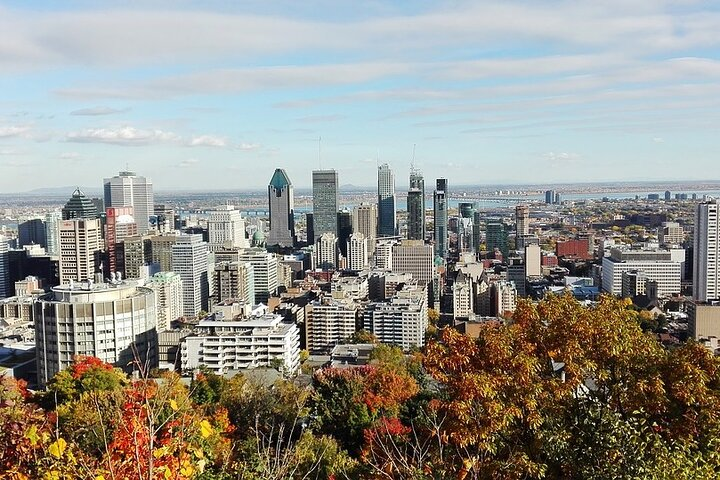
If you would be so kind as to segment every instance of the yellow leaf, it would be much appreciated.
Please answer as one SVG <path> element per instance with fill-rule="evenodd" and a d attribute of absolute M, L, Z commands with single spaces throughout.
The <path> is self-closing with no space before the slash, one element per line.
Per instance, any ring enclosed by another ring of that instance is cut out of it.
<path fill-rule="evenodd" d="M 26 434 L 25 437 L 30 440 L 30 442 L 32 446 L 36 446 L 40 438 L 38 435 L 37 430 L 37 425 L 33 425 Z"/>
<path fill-rule="evenodd" d="M 173 411 L 177 411 L 179 407 L 178 408 L 177 402 L 173 399 L 171 399 L 170 402 L 170 406 Z"/>
<path fill-rule="evenodd" d="M 49 453 L 53 456 L 57 458 L 61 458 L 65 450 L 67 445 L 66 441 L 62 438 L 59 438 L 49 446 Z"/>
<path fill-rule="evenodd" d="M 203 420 L 200 425 L 201 427 L 201 434 L 203 438 L 206 438 L 210 436 L 213 432 L 212 426 L 211 425 L 207 420 Z"/>
<path fill-rule="evenodd" d="M 195 471 L 192 465 L 188 464 L 187 466 L 181 468 L 180 470 L 180 474 L 185 477 L 191 477 L 194 475 Z"/>
<path fill-rule="evenodd" d="M 97 476 L 96 475 L 95 480 L 105 480 L 104 474 L 103 476 L 102 474 Z"/>
<path fill-rule="evenodd" d="M 196 448 L 192 450 L 194 454 L 197 458 L 202 458 L 204 457 L 204 453 L 203 450 L 199 448 Z"/>

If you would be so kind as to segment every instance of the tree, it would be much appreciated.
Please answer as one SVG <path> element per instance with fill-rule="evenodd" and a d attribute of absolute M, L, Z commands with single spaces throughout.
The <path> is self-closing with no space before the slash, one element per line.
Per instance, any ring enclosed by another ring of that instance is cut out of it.
<path fill-rule="evenodd" d="M 365 329 L 361 329 L 357 331 L 348 339 L 348 343 L 355 344 L 377 344 L 378 340 L 377 336 L 373 333 Z"/>

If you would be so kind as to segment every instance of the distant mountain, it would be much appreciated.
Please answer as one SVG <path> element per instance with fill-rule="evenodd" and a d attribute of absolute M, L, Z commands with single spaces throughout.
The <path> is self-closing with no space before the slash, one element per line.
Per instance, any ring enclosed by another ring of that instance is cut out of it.
<path fill-rule="evenodd" d="M 53 187 L 39 188 L 23 192 L 16 193 L 19 195 L 36 195 L 59 196 L 65 196 L 70 197 L 77 186 L 65 186 L 63 187 Z M 101 188 L 93 187 L 84 187 L 80 186 L 80 190 L 88 196 L 91 197 L 103 196 L 103 192 Z"/>

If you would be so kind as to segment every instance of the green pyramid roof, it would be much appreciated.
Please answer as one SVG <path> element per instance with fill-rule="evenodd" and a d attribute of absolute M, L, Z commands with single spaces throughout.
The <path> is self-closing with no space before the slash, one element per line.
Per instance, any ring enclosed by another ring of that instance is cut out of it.
<path fill-rule="evenodd" d="M 281 189 L 292 185 L 290 180 L 284 169 L 276 169 L 270 182 L 270 186 L 277 189 Z"/>

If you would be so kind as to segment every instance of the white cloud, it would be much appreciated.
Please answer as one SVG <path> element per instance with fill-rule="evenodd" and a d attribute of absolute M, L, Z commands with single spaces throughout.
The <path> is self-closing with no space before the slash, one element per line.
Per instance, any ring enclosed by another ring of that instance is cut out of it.
<path fill-rule="evenodd" d="M 243 151 L 253 151 L 258 150 L 261 146 L 260 144 L 256 143 L 241 143 L 236 147 L 239 149 Z"/>
<path fill-rule="evenodd" d="M 551 167 L 560 167 L 570 165 L 576 163 L 582 158 L 580 154 L 569 152 L 548 152 L 543 154 L 542 153 L 542 158 L 549 163 Z"/>
<path fill-rule="evenodd" d="M 82 156 L 77 152 L 64 152 L 59 155 L 59 158 L 65 160 L 75 160 L 80 158 Z"/>
<path fill-rule="evenodd" d="M 23 136 L 31 129 L 26 126 L 0 126 L 0 138 L 5 138 Z"/>
<path fill-rule="evenodd" d="M 85 108 L 72 111 L 69 115 L 84 116 L 94 116 L 109 115 L 128 111 L 128 108 L 123 109 L 116 109 L 111 107 L 103 106 L 94 106 L 96 107 Z"/>
<path fill-rule="evenodd" d="M 187 145 L 193 147 L 198 146 L 221 147 L 227 147 L 227 140 L 221 137 L 210 135 L 199 135 L 191 138 Z"/>
<path fill-rule="evenodd" d="M 199 160 L 195 158 L 190 158 L 188 159 L 182 160 L 177 166 L 181 168 L 186 168 L 194 166 L 198 164 Z"/>
<path fill-rule="evenodd" d="M 160 130 L 142 130 L 128 126 L 124 126 L 119 128 L 103 128 L 87 129 L 75 132 L 71 132 L 66 135 L 66 141 L 70 142 L 85 143 L 99 143 L 134 146 L 156 144 L 177 142 L 181 138 L 174 133 Z"/>

